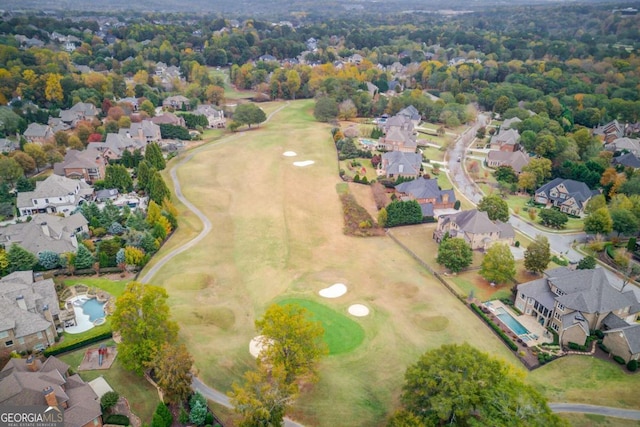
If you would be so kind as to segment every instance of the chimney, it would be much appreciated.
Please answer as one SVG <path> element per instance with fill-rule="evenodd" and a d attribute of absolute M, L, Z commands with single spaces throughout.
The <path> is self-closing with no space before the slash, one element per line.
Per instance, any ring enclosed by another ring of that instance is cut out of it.
<path fill-rule="evenodd" d="M 50 406 L 58 406 L 58 404 L 55 393 L 53 389 L 53 387 L 49 386 L 43 390 L 44 397 L 47 405 Z"/>
<path fill-rule="evenodd" d="M 37 361 L 34 355 L 29 355 L 29 356 L 26 361 L 26 365 L 31 372 L 37 372 L 38 368 L 37 367 Z"/>
<path fill-rule="evenodd" d="M 50 237 L 50 231 L 48 225 L 47 227 L 47 222 L 41 222 L 40 225 L 42 229 L 43 234 L 47 236 L 48 237 Z"/>
<path fill-rule="evenodd" d="M 443 193 L 445 194 L 442 194 L 442 198 L 443 204 L 448 204 L 449 200 L 449 195 L 447 193 Z"/>
<path fill-rule="evenodd" d="M 27 310 L 26 301 L 25 301 L 23 296 L 22 295 L 18 295 L 20 296 L 16 297 L 16 302 L 19 308 L 20 308 L 26 311 Z"/>

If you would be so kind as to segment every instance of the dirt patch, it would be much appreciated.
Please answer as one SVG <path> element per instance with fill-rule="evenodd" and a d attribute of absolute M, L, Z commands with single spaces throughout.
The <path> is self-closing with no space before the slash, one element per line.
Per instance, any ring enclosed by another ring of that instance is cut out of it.
<path fill-rule="evenodd" d="M 477 296 L 482 298 L 484 301 L 492 299 L 493 295 L 501 291 L 505 290 L 509 290 L 509 285 L 499 285 L 491 286 L 489 282 L 480 276 L 478 275 L 474 275 L 473 279 L 473 284 L 478 290 Z"/>
<path fill-rule="evenodd" d="M 226 307 L 198 307 L 193 311 L 193 315 L 201 322 L 199 323 L 215 326 L 225 331 L 231 329 L 235 323 L 235 315 L 233 311 Z"/>
<path fill-rule="evenodd" d="M 421 314 L 417 314 L 412 317 L 415 324 L 421 328 L 427 331 L 434 332 L 438 332 L 443 330 L 447 328 L 449 323 L 449 319 L 443 316 L 428 316 Z"/>

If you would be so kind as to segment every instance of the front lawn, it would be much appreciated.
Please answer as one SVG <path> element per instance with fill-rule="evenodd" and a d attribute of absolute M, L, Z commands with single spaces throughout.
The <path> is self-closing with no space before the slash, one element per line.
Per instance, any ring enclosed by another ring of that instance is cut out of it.
<path fill-rule="evenodd" d="M 159 401 L 158 395 L 156 389 L 144 379 L 144 378 L 122 368 L 117 357 L 110 369 L 105 370 L 77 371 L 87 349 L 99 347 L 100 343 L 94 343 L 91 346 L 61 355 L 55 356 L 68 364 L 74 371 L 78 372 L 82 379 L 88 382 L 102 375 L 112 388 L 122 396 L 126 397 L 130 404 L 133 412 L 142 419 L 143 424 L 149 424 Z M 113 346 L 113 340 L 107 340 L 102 343 Z"/>

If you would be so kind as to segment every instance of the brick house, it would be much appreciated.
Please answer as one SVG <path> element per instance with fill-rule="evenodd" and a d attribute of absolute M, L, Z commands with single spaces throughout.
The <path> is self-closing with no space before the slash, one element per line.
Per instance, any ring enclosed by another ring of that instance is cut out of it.
<path fill-rule="evenodd" d="M 71 149 L 66 152 L 63 162 L 54 164 L 54 173 L 72 179 L 83 179 L 90 184 L 98 180 L 104 179 L 105 175 L 106 162 L 100 151 L 89 149 L 81 151 Z"/>

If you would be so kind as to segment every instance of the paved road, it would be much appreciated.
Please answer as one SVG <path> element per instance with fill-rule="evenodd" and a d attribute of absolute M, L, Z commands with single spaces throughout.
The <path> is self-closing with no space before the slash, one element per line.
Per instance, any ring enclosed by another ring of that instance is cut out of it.
<path fill-rule="evenodd" d="M 549 406 L 553 412 L 560 413 L 565 412 L 595 414 L 610 417 L 621 418 L 635 420 L 640 420 L 640 410 L 631 410 L 609 407 L 583 404 L 565 403 L 550 403 Z"/>

